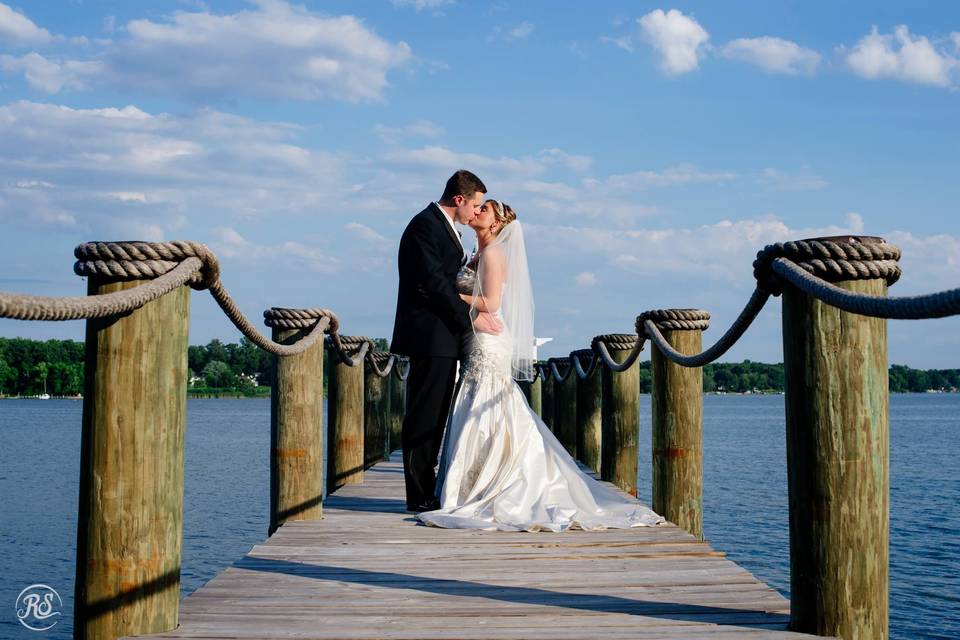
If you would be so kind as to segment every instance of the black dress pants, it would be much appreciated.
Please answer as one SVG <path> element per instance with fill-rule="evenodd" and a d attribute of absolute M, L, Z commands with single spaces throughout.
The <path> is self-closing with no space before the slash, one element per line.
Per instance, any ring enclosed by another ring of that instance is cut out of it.
<path fill-rule="evenodd" d="M 454 387 L 457 359 L 450 357 L 431 357 L 411 356 L 409 375 L 407 381 L 407 405 L 401 433 L 407 506 L 421 505 L 435 498 L 436 478 L 435 469 L 451 404 Z"/>

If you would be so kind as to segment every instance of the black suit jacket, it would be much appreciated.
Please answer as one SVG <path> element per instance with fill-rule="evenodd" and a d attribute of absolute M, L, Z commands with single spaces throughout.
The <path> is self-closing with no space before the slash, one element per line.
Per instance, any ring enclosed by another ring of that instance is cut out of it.
<path fill-rule="evenodd" d="M 399 283 L 397 305 L 391 351 L 402 355 L 413 356 L 457 357 L 459 353 L 460 336 L 471 328 L 468 305 L 459 297 L 456 287 L 456 276 L 462 263 L 463 251 L 454 231 L 437 205 L 432 203 L 411 220 L 401 238 L 398 256 Z"/>

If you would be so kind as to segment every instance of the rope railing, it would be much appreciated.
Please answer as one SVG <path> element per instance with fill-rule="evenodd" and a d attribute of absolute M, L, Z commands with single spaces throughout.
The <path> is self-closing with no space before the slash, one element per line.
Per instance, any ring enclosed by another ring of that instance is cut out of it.
<path fill-rule="evenodd" d="M 591 349 L 607 368 L 615 372 L 624 372 L 634 364 L 643 348 L 643 338 L 635 334 L 605 334 L 594 337 L 591 343 Z M 617 363 L 610 354 L 610 349 L 620 351 L 630 351 L 622 363 Z"/>
<path fill-rule="evenodd" d="M 395 365 L 398 356 L 386 351 L 369 351 L 366 355 L 366 360 L 369 364 L 372 370 L 378 377 L 383 378 L 387 377 L 391 372 Z"/>

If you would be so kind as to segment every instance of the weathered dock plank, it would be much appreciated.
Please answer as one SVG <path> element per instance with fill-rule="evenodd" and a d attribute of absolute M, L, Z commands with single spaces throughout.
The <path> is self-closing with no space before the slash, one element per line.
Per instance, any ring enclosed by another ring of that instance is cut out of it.
<path fill-rule="evenodd" d="M 275 534 L 182 601 L 179 628 L 150 638 L 395 638 L 399 639 L 614 638 L 812 638 L 786 631 L 790 604 L 779 594 L 712 548 L 674 525 L 598 532 L 516 533 L 437 529 L 420 525 L 404 510 L 402 477 L 398 456 L 365 472 L 363 483 L 344 487 L 326 500 L 323 520 L 286 522 Z"/>

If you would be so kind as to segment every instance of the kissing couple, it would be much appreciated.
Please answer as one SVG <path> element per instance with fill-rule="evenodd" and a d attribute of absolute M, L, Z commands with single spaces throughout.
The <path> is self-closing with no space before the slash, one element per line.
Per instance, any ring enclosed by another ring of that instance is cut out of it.
<path fill-rule="evenodd" d="M 534 304 L 522 226 L 514 209 L 498 200 L 484 198 L 488 189 L 475 174 L 461 169 L 450 177 L 441 197 L 411 219 L 401 238 L 398 257 L 399 279 L 398 300 L 391 351 L 409 357 L 408 396 L 401 437 L 407 507 L 421 522 L 437 527 L 514 531 L 622 528 L 659 524 L 665 520 L 645 506 L 624 497 L 584 473 L 527 402 L 516 380 L 533 380 L 534 351 Z M 469 263 L 455 223 L 469 226 L 475 232 L 478 250 Z M 458 361 L 460 378 L 454 394 Z M 438 475 L 434 474 L 442 446 Z"/>

